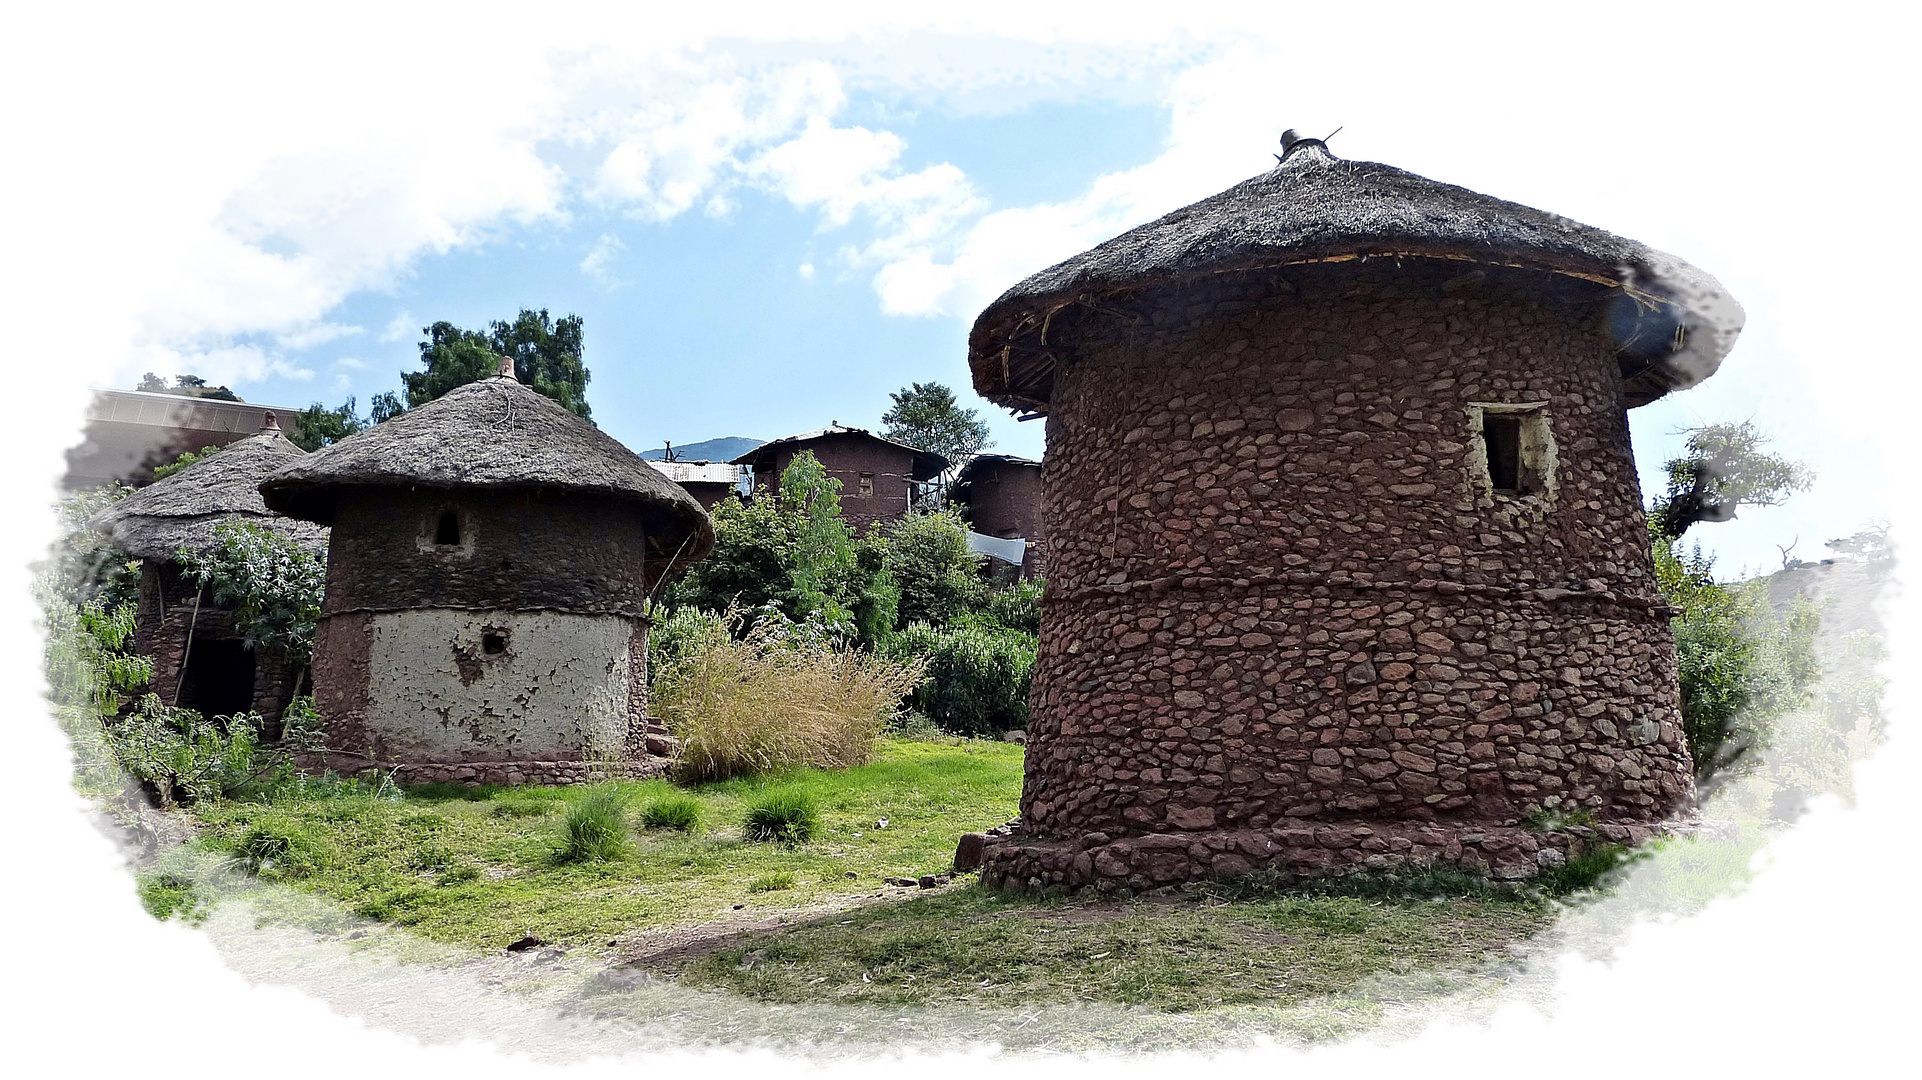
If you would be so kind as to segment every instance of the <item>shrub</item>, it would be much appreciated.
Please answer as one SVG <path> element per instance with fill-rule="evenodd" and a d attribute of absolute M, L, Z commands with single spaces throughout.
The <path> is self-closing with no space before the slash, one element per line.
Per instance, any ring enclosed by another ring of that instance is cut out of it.
<path fill-rule="evenodd" d="M 716 780 L 789 766 L 840 768 L 865 763 L 903 695 L 921 679 L 921 665 L 915 661 L 898 662 L 874 654 L 833 648 L 810 634 L 781 635 L 771 621 L 755 627 L 744 640 L 733 640 L 719 624 L 709 622 L 691 651 L 662 670 L 655 680 L 653 706 L 682 745 L 676 774 L 688 781 Z"/>
<path fill-rule="evenodd" d="M 564 824 L 561 845 L 557 855 L 558 861 L 565 863 L 617 860 L 631 851 L 625 797 L 615 788 L 603 787 L 590 792 L 569 807 Z"/>
<path fill-rule="evenodd" d="M 777 841 L 795 846 L 811 839 L 819 829 L 818 809 L 811 798 L 801 792 L 783 791 L 765 795 L 750 807 L 744 820 L 744 834 L 747 839 L 758 841 Z"/>
<path fill-rule="evenodd" d="M 252 713 L 208 719 L 193 710 L 162 705 L 156 694 L 143 695 L 135 712 L 104 727 L 107 745 L 119 766 L 134 777 L 160 804 L 187 803 L 228 796 L 284 762 L 277 754 L 261 754 L 259 743 L 260 718 Z"/>
<path fill-rule="evenodd" d="M 691 831 L 699 825 L 703 810 L 701 802 L 695 797 L 680 793 L 674 793 L 657 798 L 646 806 L 641 815 L 641 824 L 648 829 L 670 829 L 684 832 Z"/>
<path fill-rule="evenodd" d="M 982 610 L 984 618 L 1003 628 L 1038 635 L 1040 622 L 1040 600 L 1043 590 L 1043 582 L 1039 580 L 1025 580 L 990 593 Z"/>
<path fill-rule="evenodd" d="M 748 893 L 756 893 L 786 890 L 793 887 L 796 877 L 790 872 L 774 872 L 757 876 L 748 883 L 747 888 Z"/>
<path fill-rule="evenodd" d="M 235 846 L 233 859 L 249 873 L 269 879 L 302 877 L 315 869 L 311 840 L 301 831 L 280 826 L 257 824 L 250 827 Z"/>
<path fill-rule="evenodd" d="M 981 557 L 968 549 L 967 528 L 955 512 L 914 513 L 894 523 L 887 531 L 883 567 L 898 589 L 897 624 L 903 626 L 920 621 L 942 626 L 962 616 L 980 602 L 987 589 L 980 576 Z"/>
<path fill-rule="evenodd" d="M 944 630 L 917 623 L 896 636 L 889 644 L 889 653 L 904 662 L 919 660 L 925 663 L 925 674 L 910 699 L 913 708 L 927 715 L 941 730 L 960 735 L 990 736 L 1027 726 L 1029 696 L 1038 645 L 1033 635 L 967 621 Z"/>

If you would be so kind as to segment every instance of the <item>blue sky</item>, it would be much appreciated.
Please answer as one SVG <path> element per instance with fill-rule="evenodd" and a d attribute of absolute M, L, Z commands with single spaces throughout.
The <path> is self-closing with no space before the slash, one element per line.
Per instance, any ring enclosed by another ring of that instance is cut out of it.
<path fill-rule="evenodd" d="M 1266 168 L 1280 129 L 1343 130 L 1333 147 L 1596 224 L 1676 253 L 1717 275 L 1749 306 L 1750 326 L 1720 376 L 1633 416 L 1639 462 L 1651 480 L 1690 424 L 1750 418 L 1818 472 L 1816 491 L 1694 534 L 1730 574 L 1775 567 L 1786 546 L 1802 557 L 1888 513 L 1888 473 L 1846 381 L 1827 374 L 1876 359 L 1869 328 L 1835 319 L 1826 297 L 1888 290 L 1865 259 L 1830 258 L 1818 273 L 1783 262 L 1761 219 L 1785 231 L 1829 228 L 1806 192 L 1826 179 L 1822 162 L 1778 152 L 1776 133 L 1810 114 L 1778 73 L 1796 45 L 1688 15 L 1731 47 L 1696 66 L 1663 71 L 1669 98 L 1716 105 L 1712 152 L 1698 152 L 1674 130 L 1576 124 L 1555 94 L 1449 94 L 1407 79 L 1355 79 L 1356 70 L 1426 71 L 1437 40 L 1463 31 L 1442 12 L 1406 16 L 1357 35 L 1306 9 L 1261 26 L 1207 13 L 1162 24 L 1055 17 L 1019 27 L 952 14 L 940 29 L 791 17 L 751 31 L 739 17 L 708 26 L 582 37 L 557 24 L 517 25 L 514 35 L 407 14 L 374 39 L 316 22 L 311 53 L 236 48 L 218 32 L 176 40 L 164 75 L 113 101 L 110 177 L 129 160 L 153 163 L 94 222 L 129 298 L 122 321 L 102 324 L 87 375 L 97 385 L 131 385 L 143 371 L 195 372 L 257 401 L 298 407 L 397 389 L 423 325 L 441 318 L 473 329 L 529 306 L 584 317 L 595 419 L 636 450 L 727 435 L 770 438 L 831 422 L 876 425 L 891 392 L 918 380 L 948 383 L 989 420 L 998 450 L 1039 456 L 1043 432 L 968 394 L 964 335 L 979 308 L 1020 277 Z M 1474 45 L 1501 55 L 1504 85 L 1552 84 L 1566 69 L 1557 50 L 1505 49 L 1491 28 Z M 1582 24 L 1578 53 L 1614 63 L 1645 43 L 1632 28 Z M 180 31 L 128 18 L 101 45 L 137 66 L 144 34 Z M 446 44 L 423 53 L 410 42 L 429 33 Z"/>
<path fill-rule="evenodd" d="M 747 190 L 721 213 L 691 212 L 660 223 L 592 206 L 575 207 L 568 221 L 509 227 L 472 246 L 422 257 L 385 287 L 354 292 L 324 317 L 345 333 L 305 348 L 279 350 L 300 374 L 273 372 L 234 386 L 247 399 L 296 406 L 318 399 L 331 407 L 355 395 L 363 412 L 373 393 L 399 388 L 399 370 L 417 370 L 419 329 L 438 318 L 475 329 L 527 307 L 584 317 L 591 403 L 597 423 L 636 450 L 727 435 L 772 438 L 833 422 L 876 427 L 892 392 L 915 382 L 945 382 L 990 421 L 998 449 L 1038 457 L 1043 450 L 1039 423 L 1021 423 L 970 392 L 965 359 L 967 320 L 939 315 L 890 316 L 879 311 L 869 274 L 835 266 L 835 253 L 857 227 L 835 228 L 777 195 Z M 1045 102 L 1005 115 L 956 115 L 927 107 L 907 111 L 868 101 L 850 111 L 886 115 L 904 143 L 904 172 L 950 163 L 964 170 L 991 206 L 1072 200 L 1104 174 L 1146 163 L 1158 155 L 1167 126 L 1166 108 L 1105 102 Z M 1256 168 L 1267 148 L 1250 140 L 1250 168 Z"/>

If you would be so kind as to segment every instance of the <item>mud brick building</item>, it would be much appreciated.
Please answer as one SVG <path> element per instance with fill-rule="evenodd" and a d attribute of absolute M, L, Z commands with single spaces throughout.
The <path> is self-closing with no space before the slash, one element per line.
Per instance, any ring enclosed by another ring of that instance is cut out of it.
<path fill-rule="evenodd" d="M 1042 499 L 1042 463 L 1012 455 L 982 454 L 970 459 L 957 475 L 949 493 L 949 500 L 958 506 L 972 531 L 995 538 L 1025 540 L 1027 544 L 1022 561 L 1021 577 L 1031 579 L 1046 574 L 1046 537 Z"/>
<path fill-rule="evenodd" d="M 922 450 L 837 422 L 826 428 L 774 440 L 734 459 L 733 464 L 750 467 L 756 492 L 779 490 L 779 477 L 796 455 L 804 451 L 811 452 L 830 476 L 841 482 L 840 502 L 845 520 L 860 534 L 876 523 L 892 522 L 908 514 L 919 484 L 932 480 L 949 466 L 944 456 Z"/>
<path fill-rule="evenodd" d="M 325 553 L 327 538 L 324 528 L 269 512 L 258 490 L 259 483 L 278 469 L 306 455 L 282 434 L 274 414 L 267 410 L 258 431 L 123 498 L 96 517 L 91 524 L 121 550 L 141 560 L 134 649 L 154 661 L 150 690 L 166 702 L 213 716 L 255 711 L 274 724 L 282 707 L 305 685 L 306 672 L 280 655 L 247 648 L 233 624 L 232 612 L 219 607 L 210 593 L 185 576 L 175 556 L 184 549 L 204 556 L 218 548 L 217 527 L 231 519 L 251 523 L 288 537 L 317 556 Z"/>
<path fill-rule="evenodd" d="M 1047 415 L 1049 563 L 1018 840 L 991 846 L 985 868 L 989 882 L 1140 889 L 1271 865 L 1305 873 L 1441 862 L 1508 879 L 1527 878 L 1596 839 L 1638 840 L 1692 802 L 1669 616 L 1655 583 L 1625 411 L 1711 375 L 1741 328 L 1742 310 L 1713 279 L 1676 259 L 1606 232 L 1379 164 L 1347 161 L 1290 132 L 1276 168 L 1032 276 L 987 307 L 971 330 L 974 387 L 994 402 Z M 1535 831 L 1524 820 L 1580 809 L 1595 825 Z"/>
<path fill-rule="evenodd" d="M 634 776 L 658 772 L 666 761 L 648 755 L 646 704 L 647 595 L 665 572 L 704 557 L 714 544 L 711 523 L 694 499 L 605 433 L 520 383 L 505 365 L 501 374 L 471 384 L 308 456 L 268 478 L 260 488 L 270 508 L 332 528 L 325 599 L 314 645 L 314 683 L 334 768 L 402 767 L 406 782 L 569 782 L 591 777 L 604 762 Z"/>
<path fill-rule="evenodd" d="M 742 467 L 727 463 L 703 461 L 650 460 L 648 464 L 688 493 L 707 511 L 712 511 L 715 506 L 729 495 L 740 491 Z"/>

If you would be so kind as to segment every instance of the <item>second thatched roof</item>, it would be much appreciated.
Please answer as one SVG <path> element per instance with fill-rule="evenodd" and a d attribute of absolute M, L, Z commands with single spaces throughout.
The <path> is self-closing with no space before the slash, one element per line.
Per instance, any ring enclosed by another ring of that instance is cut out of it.
<path fill-rule="evenodd" d="M 441 397 L 324 448 L 279 470 L 259 486 L 267 506 L 295 517 L 331 525 L 342 493 L 354 489 L 405 487 L 453 489 L 540 488 L 584 493 L 635 503 L 642 507 L 648 548 L 681 564 L 704 558 L 714 544 L 712 524 L 699 503 L 613 437 L 505 373 L 459 387 Z"/>
<path fill-rule="evenodd" d="M 223 522 L 233 518 L 259 525 L 289 538 L 315 555 L 324 555 L 327 544 L 326 528 L 271 512 L 259 492 L 259 483 L 282 467 L 306 456 L 304 451 L 283 436 L 271 411 L 260 432 L 232 443 L 182 469 L 128 495 L 96 516 L 91 523 L 120 549 L 138 558 L 166 560 L 183 548 L 204 555 L 216 546 L 215 529 Z"/>
<path fill-rule="evenodd" d="M 1709 377 L 1732 346 L 1744 322 L 1743 310 L 1713 277 L 1670 255 L 1600 229 L 1378 163 L 1338 159 L 1317 139 L 1296 139 L 1288 132 L 1283 160 L 1267 172 L 1134 229 L 1029 277 L 1007 291 L 980 314 L 970 334 L 969 359 L 977 391 L 1002 405 L 1045 411 L 1060 343 L 1047 333 L 1063 309 L 1222 273 L 1382 257 L 1442 259 L 1562 275 L 1626 293 L 1648 315 L 1655 349 L 1629 396 L 1638 403 Z"/>

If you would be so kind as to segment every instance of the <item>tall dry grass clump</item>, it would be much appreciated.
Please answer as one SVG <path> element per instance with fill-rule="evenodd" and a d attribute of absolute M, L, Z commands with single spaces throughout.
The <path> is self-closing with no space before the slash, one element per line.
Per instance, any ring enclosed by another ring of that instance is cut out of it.
<path fill-rule="evenodd" d="M 652 687 L 652 709 L 683 744 L 676 775 L 687 782 L 718 780 L 791 766 L 842 768 L 869 762 L 879 735 L 905 695 L 922 680 L 924 664 L 918 660 L 903 662 L 864 652 L 842 649 L 797 635 L 766 619 L 740 641 L 728 634 L 728 620 L 714 617 L 657 675 Z"/>

